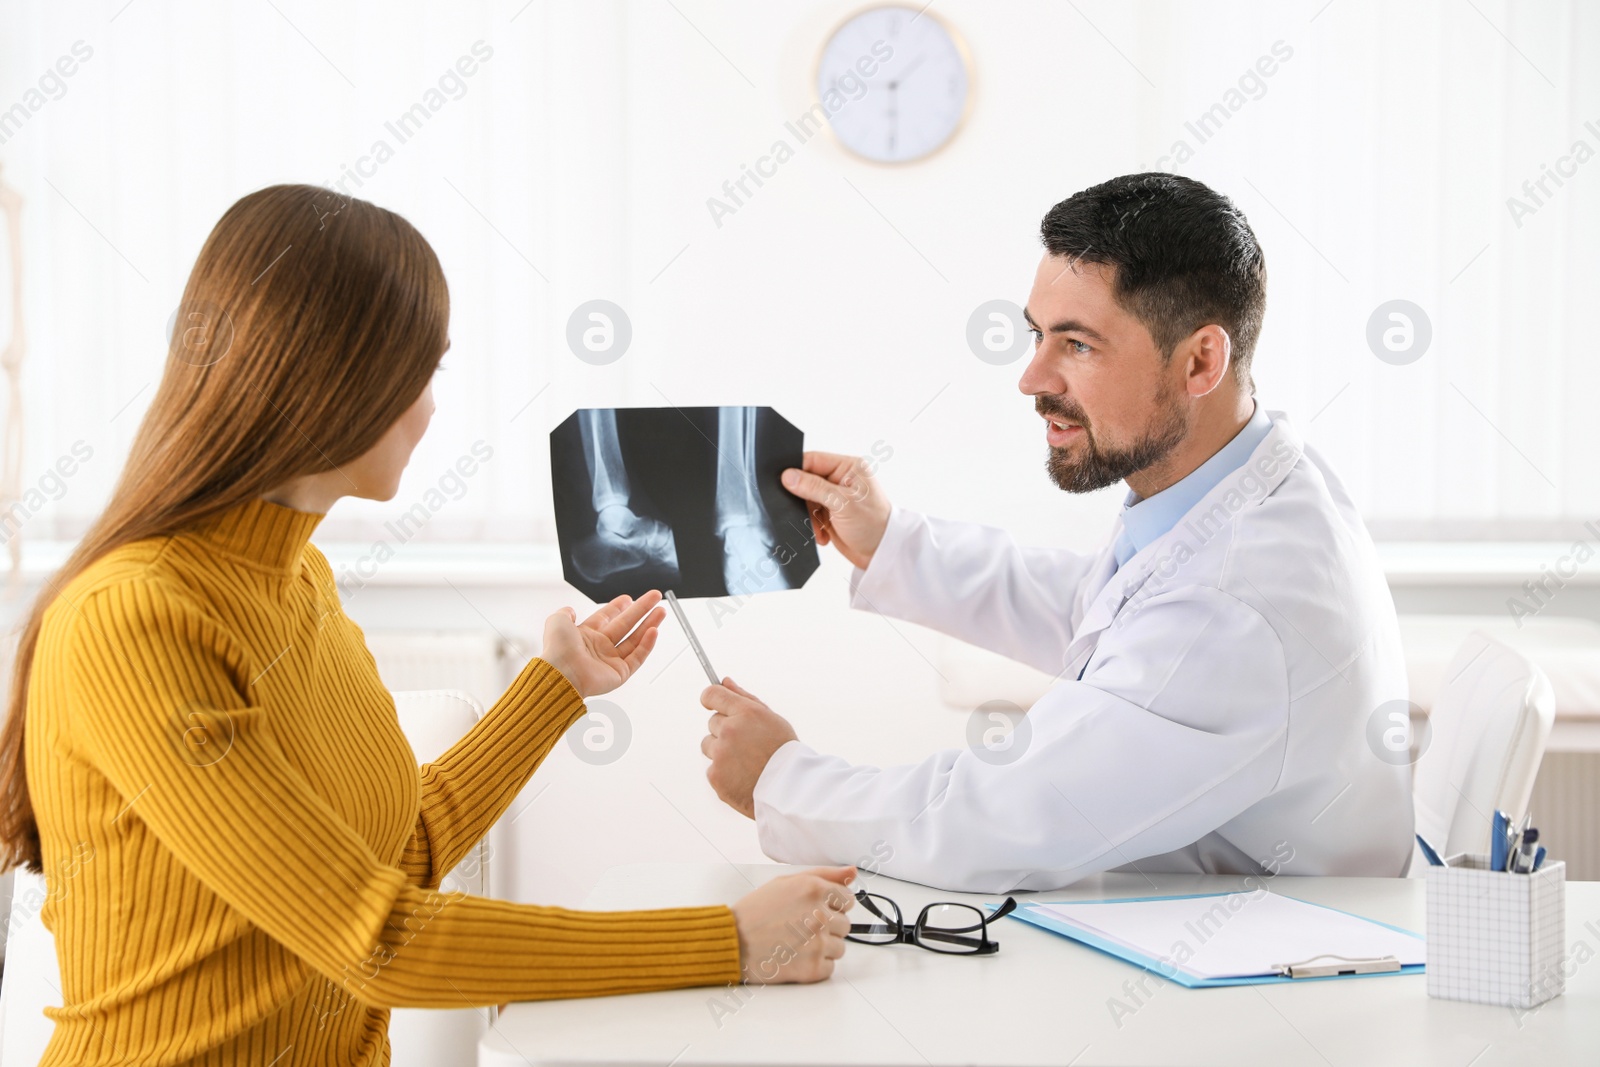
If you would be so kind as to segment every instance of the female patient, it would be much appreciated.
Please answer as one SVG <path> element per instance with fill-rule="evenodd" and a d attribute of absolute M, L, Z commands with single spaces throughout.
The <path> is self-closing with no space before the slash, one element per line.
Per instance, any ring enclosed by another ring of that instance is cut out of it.
<path fill-rule="evenodd" d="M 106 510 L 41 595 L 22 634 L 0 754 L 0 865 L 43 869 L 63 986 L 45 1064 L 387 1064 L 389 1007 L 474 1007 L 515 999 L 590 996 L 739 981 L 811 981 L 826 977 L 843 951 L 850 868 L 819 870 L 775 880 L 728 906 L 594 914 L 440 892 L 439 881 L 492 825 L 591 697 L 622 685 L 653 648 L 662 614 L 656 593 L 613 601 L 580 624 L 569 608 L 546 620 L 543 649 L 474 729 L 420 774 L 360 631 L 342 610 L 328 560 L 308 541 L 326 510 L 342 495 L 388 500 L 434 409 L 429 383 L 447 346 L 447 284 L 429 244 L 399 215 L 310 186 L 271 186 L 230 207 L 205 243 L 186 287 L 163 378 Z M 791 931 L 819 929 L 797 945 Z"/>

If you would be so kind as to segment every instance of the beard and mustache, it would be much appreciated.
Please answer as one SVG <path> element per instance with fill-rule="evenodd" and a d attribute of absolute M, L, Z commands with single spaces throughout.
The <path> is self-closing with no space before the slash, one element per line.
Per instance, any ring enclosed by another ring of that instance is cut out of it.
<path fill-rule="evenodd" d="M 1074 493 L 1087 493 L 1109 486 L 1166 458 L 1187 436 L 1190 427 L 1187 412 L 1173 389 L 1167 388 L 1156 397 L 1156 413 L 1141 438 L 1125 446 L 1113 446 L 1096 439 L 1095 430 L 1076 400 L 1064 395 L 1038 395 L 1035 399 L 1036 411 L 1043 416 L 1082 425 L 1084 432 L 1081 442 L 1068 447 L 1050 447 L 1045 467 L 1052 480 L 1060 489 Z M 1083 454 L 1074 456 L 1075 449 Z"/>

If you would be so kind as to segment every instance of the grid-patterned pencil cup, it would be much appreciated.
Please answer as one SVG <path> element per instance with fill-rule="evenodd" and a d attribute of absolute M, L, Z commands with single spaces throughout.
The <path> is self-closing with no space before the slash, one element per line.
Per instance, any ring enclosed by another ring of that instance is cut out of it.
<path fill-rule="evenodd" d="M 1488 857 L 1480 854 L 1458 854 L 1447 859 L 1448 867 L 1429 866 L 1426 887 L 1426 986 L 1430 996 L 1527 1009 L 1564 993 L 1565 978 L 1561 963 L 1564 940 L 1564 861 L 1551 861 L 1530 875 L 1491 870 Z"/>

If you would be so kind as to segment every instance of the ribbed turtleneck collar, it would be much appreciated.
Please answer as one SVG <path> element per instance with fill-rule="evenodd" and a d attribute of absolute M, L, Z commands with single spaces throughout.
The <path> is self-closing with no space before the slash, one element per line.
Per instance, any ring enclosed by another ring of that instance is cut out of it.
<path fill-rule="evenodd" d="M 292 573 L 297 571 L 302 552 L 324 514 L 297 510 L 256 497 L 191 526 L 189 533 L 227 553 L 269 569 Z"/>

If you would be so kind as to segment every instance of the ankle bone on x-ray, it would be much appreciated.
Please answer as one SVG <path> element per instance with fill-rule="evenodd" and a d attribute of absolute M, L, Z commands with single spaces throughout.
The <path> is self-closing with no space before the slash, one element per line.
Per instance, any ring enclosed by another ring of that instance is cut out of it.
<path fill-rule="evenodd" d="M 724 580 L 729 592 L 736 595 L 789 588 L 788 581 L 778 565 L 776 540 L 772 522 L 754 481 L 756 408 L 750 407 L 722 407 L 718 411 L 717 474 L 716 499 L 718 535 L 723 538 Z"/>
<path fill-rule="evenodd" d="M 678 564 L 675 541 L 670 527 L 656 519 L 638 516 L 631 508 L 631 488 L 621 452 L 615 409 L 584 409 L 579 411 L 579 429 L 592 486 L 592 503 L 597 515 L 596 533 L 574 548 L 573 561 L 585 578 L 596 582 L 616 572 L 652 563 L 676 572 Z"/>

